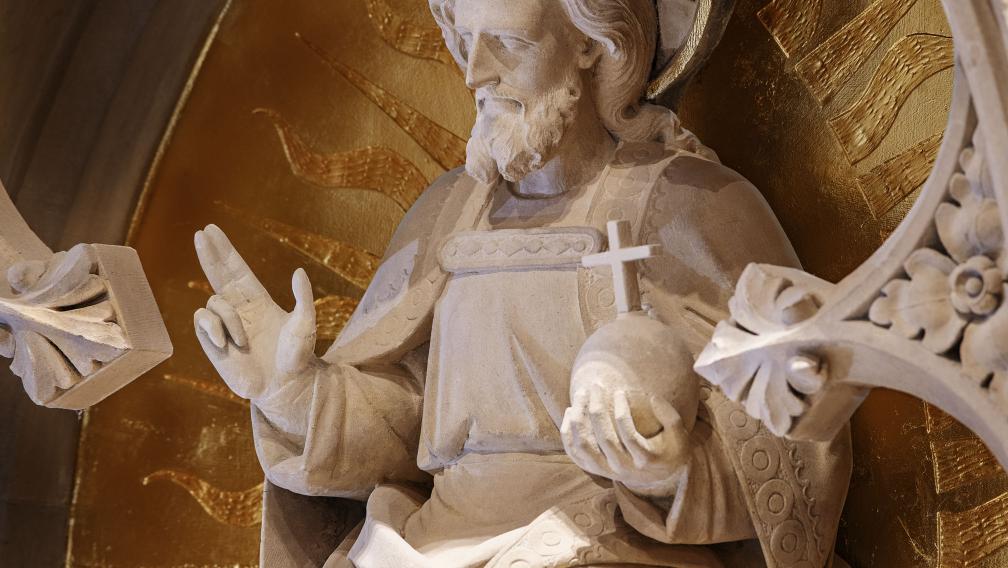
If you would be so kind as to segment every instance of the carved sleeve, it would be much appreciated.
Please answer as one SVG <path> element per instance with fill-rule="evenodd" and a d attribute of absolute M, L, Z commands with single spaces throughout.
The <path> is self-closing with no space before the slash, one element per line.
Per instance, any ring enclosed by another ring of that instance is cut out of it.
<path fill-rule="evenodd" d="M 617 483 L 617 497 L 620 508 L 627 522 L 642 534 L 659 541 L 674 544 L 708 544 L 756 538 L 742 490 L 725 447 L 706 418 L 697 421 L 691 436 L 692 452 L 690 465 L 678 483 L 674 494 L 666 500 L 645 499 Z"/>
<path fill-rule="evenodd" d="M 253 409 L 253 427 L 257 452 L 268 478 L 277 485 L 298 493 L 363 499 L 382 481 L 423 481 L 427 477 L 416 465 L 426 359 L 434 308 L 446 280 L 435 255 L 443 239 L 460 226 L 470 226 L 484 200 L 472 198 L 474 191 L 453 191 L 460 176 L 455 172 L 445 175 L 423 194 L 401 223 L 380 266 L 356 310 L 334 345 L 322 359 L 309 387 L 298 385 L 283 404 Z M 285 427 L 286 416 L 305 421 L 300 429 Z M 292 436 L 284 432 L 304 432 Z"/>
<path fill-rule="evenodd" d="M 421 241 L 412 240 L 387 257 L 336 345 L 319 362 L 309 385 L 292 385 L 292 393 L 278 395 L 286 400 L 262 401 L 252 416 L 258 453 L 268 478 L 277 485 L 299 493 L 364 499 L 381 481 L 417 481 L 425 478 L 415 463 L 420 426 L 424 375 L 422 362 L 426 357 L 433 301 L 439 288 L 426 273 Z"/>
<path fill-rule="evenodd" d="M 665 172 L 663 181 L 654 188 L 636 242 L 660 245 L 663 253 L 642 263 L 641 287 L 644 306 L 652 315 L 680 332 L 695 357 L 713 332 L 714 324 L 727 310 L 733 284 L 748 263 L 771 258 L 781 265 L 799 265 L 793 250 L 764 199 L 750 183 L 723 166 L 690 158 L 673 160 Z M 627 521 L 644 535 L 668 543 L 713 543 L 756 538 L 744 491 L 731 454 L 704 403 L 692 435 L 692 457 L 672 496 L 662 501 L 640 497 L 624 487 L 619 487 L 620 505 Z"/>
<path fill-rule="evenodd" d="M 318 371 L 312 386 L 308 406 L 307 436 L 300 440 L 284 434 L 259 408 L 253 406 L 253 425 L 257 452 L 268 478 L 277 485 L 302 494 L 364 499 L 376 485 L 385 481 L 422 481 L 426 476 L 415 466 L 422 402 L 422 378 L 414 376 L 406 366 L 364 370 L 345 364 L 331 364 Z M 426 355 L 426 348 L 420 348 L 414 357 L 420 358 Z"/>

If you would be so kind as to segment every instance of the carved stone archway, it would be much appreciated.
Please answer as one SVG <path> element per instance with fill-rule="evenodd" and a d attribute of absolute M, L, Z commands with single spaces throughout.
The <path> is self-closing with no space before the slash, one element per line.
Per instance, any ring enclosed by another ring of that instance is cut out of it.
<path fill-rule="evenodd" d="M 731 319 L 721 323 L 695 367 L 776 433 L 797 439 L 831 439 L 873 388 L 883 387 L 906 392 L 942 408 L 978 434 L 1003 465 L 1008 465 L 1008 288 L 1008 258 L 1003 237 L 1008 217 L 1008 6 L 1004 0 L 944 1 L 956 48 L 956 85 L 945 139 L 929 179 L 913 209 L 887 242 L 860 267 L 835 286 L 798 270 L 752 264 L 741 277 L 731 304 Z"/>

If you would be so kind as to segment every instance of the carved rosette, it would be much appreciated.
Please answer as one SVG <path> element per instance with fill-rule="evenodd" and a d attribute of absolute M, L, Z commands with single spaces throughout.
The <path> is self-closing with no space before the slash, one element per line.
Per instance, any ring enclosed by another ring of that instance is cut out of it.
<path fill-rule="evenodd" d="M 881 249 L 852 274 L 834 286 L 798 270 L 753 264 L 743 273 L 730 306 L 731 319 L 720 323 L 695 368 L 776 434 L 799 439 L 830 439 L 844 425 L 872 386 L 902 390 L 937 405 L 977 432 L 1003 464 L 1008 464 L 1008 378 L 1008 265 L 1003 228 L 1008 215 L 1008 31 L 1004 26 L 1002 1 L 945 3 L 957 43 L 956 89 L 944 142 L 932 174 L 912 211 Z"/>

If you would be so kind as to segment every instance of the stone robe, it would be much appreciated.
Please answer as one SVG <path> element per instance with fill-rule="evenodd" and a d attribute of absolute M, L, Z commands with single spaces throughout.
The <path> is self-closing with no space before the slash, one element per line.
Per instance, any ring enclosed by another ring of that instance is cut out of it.
<path fill-rule="evenodd" d="M 300 441 L 276 427 L 286 419 L 252 409 L 257 451 L 270 482 L 299 493 L 367 499 L 367 518 L 354 539 L 334 554 L 329 564 L 366 567 L 587 566 L 613 562 L 649 566 L 720 566 L 719 554 L 698 545 L 758 539 L 769 566 L 824 565 L 830 553 L 850 471 L 849 441 L 845 435 L 829 444 L 797 444 L 777 439 L 705 383 L 688 472 L 668 499 L 648 500 L 615 483 L 585 473 L 566 456 L 559 435 L 574 357 L 589 334 L 615 316 L 610 270 L 580 268 L 580 257 L 602 250 L 604 223 L 615 218 L 632 221 L 636 242 L 662 244 L 663 255 L 644 262 L 641 284 L 644 302 L 652 314 L 680 331 L 696 353 L 705 344 L 713 322 L 723 318 L 735 282 L 748 262 L 798 265 L 792 249 L 765 201 L 750 184 L 731 170 L 692 154 L 668 152 L 655 143 L 622 146 L 597 183 L 577 194 L 539 200 L 520 200 L 477 183 L 460 171 L 449 173 L 425 193 L 405 217 L 374 280 L 349 324 L 324 359 L 332 366 L 312 384 L 308 436 Z M 431 495 L 420 489 L 434 476 Z"/>

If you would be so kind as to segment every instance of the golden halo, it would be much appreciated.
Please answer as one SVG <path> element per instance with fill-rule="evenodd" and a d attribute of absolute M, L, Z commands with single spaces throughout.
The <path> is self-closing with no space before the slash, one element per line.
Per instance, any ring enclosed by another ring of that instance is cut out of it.
<path fill-rule="evenodd" d="M 674 99 L 693 75 L 702 67 L 721 39 L 735 6 L 735 0 L 656 0 L 659 19 L 659 40 L 657 49 L 655 70 L 646 90 L 646 97 L 652 101 L 667 93 Z"/>

